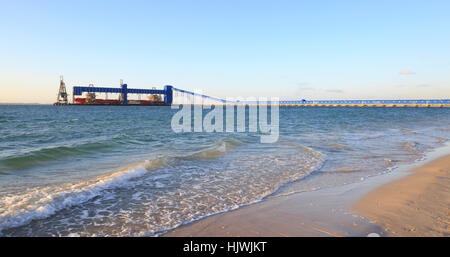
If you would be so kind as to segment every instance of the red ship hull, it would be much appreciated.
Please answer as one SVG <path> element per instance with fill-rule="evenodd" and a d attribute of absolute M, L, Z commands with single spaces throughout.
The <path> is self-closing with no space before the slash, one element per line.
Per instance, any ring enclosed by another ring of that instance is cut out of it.
<path fill-rule="evenodd" d="M 117 100 L 113 100 L 97 99 L 96 98 L 94 102 L 87 102 L 86 98 L 74 98 L 74 104 L 87 105 L 122 105 L 121 101 Z M 163 101 L 157 102 L 145 100 L 129 100 L 127 104 L 130 105 L 165 105 Z"/>

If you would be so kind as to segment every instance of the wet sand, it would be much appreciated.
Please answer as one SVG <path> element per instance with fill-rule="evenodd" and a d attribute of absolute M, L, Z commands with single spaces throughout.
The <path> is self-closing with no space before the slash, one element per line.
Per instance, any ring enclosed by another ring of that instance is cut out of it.
<path fill-rule="evenodd" d="M 333 237 L 350 236 L 365 236 L 370 233 L 376 233 L 383 235 L 382 229 L 358 216 L 346 211 L 345 208 L 339 207 L 339 198 L 348 193 L 347 189 L 336 194 L 336 190 L 321 190 L 316 192 L 310 192 L 281 197 L 264 201 L 260 203 L 240 208 L 236 210 L 211 216 L 194 223 L 182 226 L 164 235 L 164 236 L 211 237 L 223 236 L 224 237 L 243 237 L 247 236 L 266 237 L 286 237 L 299 236 L 312 237 L 329 236 Z"/>
<path fill-rule="evenodd" d="M 228 212 L 207 217 L 196 222 L 179 227 L 162 236 L 191 236 L 195 237 L 234 236 L 365 236 L 372 234 L 383 236 L 436 236 L 449 235 L 449 181 L 450 147 L 446 146 L 443 153 L 439 151 L 429 154 L 426 160 L 402 166 L 392 172 L 366 179 L 358 183 L 354 183 L 338 187 L 308 192 L 297 193 L 285 196 L 270 197 L 259 203 L 247 206 Z"/>
<path fill-rule="evenodd" d="M 412 170 L 412 174 L 404 178 L 382 186 L 371 192 L 365 196 L 353 206 L 354 210 L 364 216 L 374 221 L 385 229 L 390 236 L 450 236 L 450 155 L 446 156 L 430 162 L 421 167 Z"/>

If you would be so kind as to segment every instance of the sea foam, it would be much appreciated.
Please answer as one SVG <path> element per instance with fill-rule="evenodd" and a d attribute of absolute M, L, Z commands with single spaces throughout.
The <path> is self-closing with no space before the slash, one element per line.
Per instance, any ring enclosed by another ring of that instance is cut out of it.
<path fill-rule="evenodd" d="M 93 179 L 71 183 L 50 186 L 29 190 L 22 194 L 16 195 L 8 195 L 0 199 L 0 231 L 8 228 L 15 227 L 27 224 L 33 220 L 42 219 L 48 217 L 65 208 L 88 201 L 101 194 L 106 189 L 125 186 L 132 178 L 140 177 L 152 169 L 164 164 L 159 160 L 154 161 L 148 160 L 143 163 L 134 165 L 109 174 L 102 175 Z"/>

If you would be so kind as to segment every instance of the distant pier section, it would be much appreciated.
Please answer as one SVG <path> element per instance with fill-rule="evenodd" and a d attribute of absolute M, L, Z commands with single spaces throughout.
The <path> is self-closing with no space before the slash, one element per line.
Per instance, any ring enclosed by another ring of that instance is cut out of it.
<path fill-rule="evenodd" d="M 304 99 L 300 100 L 281 100 L 277 103 L 281 106 L 311 107 L 450 107 L 450 99 L 434 99 L 428 100 L 424 99 L 410 100 L 307 100 Z M 251 106 L 261 104 L 254 101 L 231 101 L 214 97 L 176 88 L 173 88 L 175 96 L 180 95 L 187 97 L 191 96 L 200 98 L 211 103 L 227 105 L 247 105 Z"/>
<path fill-rule="evenodd" d="M 313 106 L 332 107 L 450 107 L 450 99 L 437 99 L 427 100 L 420 99 L 416 100 L 317 100 L 283 101 L 279 101 L 280 106 L 302 106 L 309 107 Z"/>

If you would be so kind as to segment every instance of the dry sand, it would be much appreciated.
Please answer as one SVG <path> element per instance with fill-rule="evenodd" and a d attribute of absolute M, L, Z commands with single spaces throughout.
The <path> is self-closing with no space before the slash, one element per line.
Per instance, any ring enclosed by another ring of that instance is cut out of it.
<path fill-rule="evenodd" d="M 371 192 L 365 196 L 353 206 L 354 210 L 364 216 L 374 221 L 381 226 L 392 236 L 450 236 L 450 228 L 450 155 L 446 156 L 430 162 L 423 166 L 412 170 L 412 174 L 406 177 L 380 187 Z"/>

